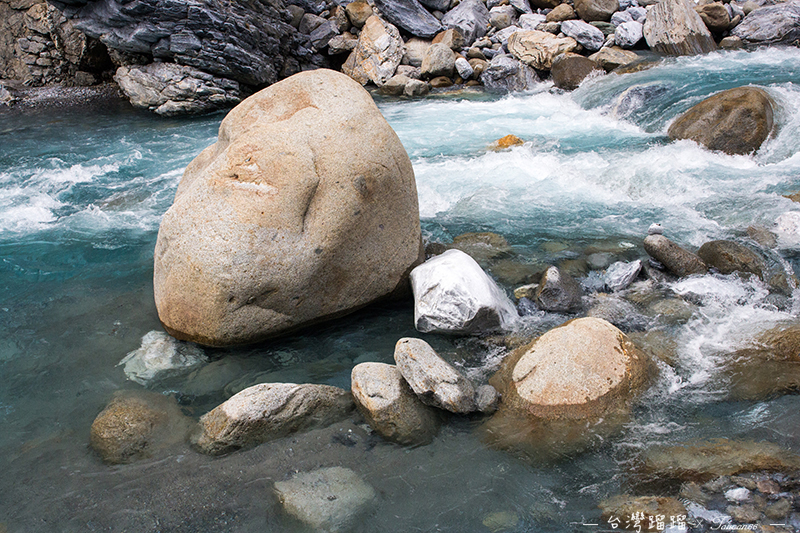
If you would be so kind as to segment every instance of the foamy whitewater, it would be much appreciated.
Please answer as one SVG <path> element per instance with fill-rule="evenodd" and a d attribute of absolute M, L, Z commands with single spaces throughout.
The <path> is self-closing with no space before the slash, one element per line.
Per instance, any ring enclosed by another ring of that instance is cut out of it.
<path fill-rule="evenodd" d="M 160 329 L 152 298 L 152 256 L 159 220 L 170 204 L 184 167 L 214 140 L 222 115 L 191 119 L 164 119 L 122 108 L 97 113 L 0 114 L 0 292 L 0 530 L 17 531 L 301 531 L 284 518 L 270 490 L 293 472 L 341 465 L 355 470 L 381 494 L 373 514 L 356 531 L 489 531 L 483 522 L 495 512 L 517 517 L 504 531 L 597 531 L 583 524 L 599 521 L 598 501 L 621 492 L 638 453 L 651 445 L 717 437 L 768 440 L 800 453 L 800 400 L 794 394 L 754 401 L 729 401 L 725 370 L 730 354 L 753 345 L 755 337 L 774 326 L 797 320 L 800 304 L 797 291 L 775 296 L 760 279 L 712 274 L 674 281 L 663 289 L 691 304 L 690 317 L 657 327 L 676 341 L 674 361 L 659 364 L 660 372 L 622 433 L 567 461 L 548 465 L 489 448 L 480 440 L 480 419 L 449 420 L 432 445 L 408 449 L 384 442 L 354 422 L 273 442 L 222 458 L 202 457 L 187 446 L 131 465 L 104 466 L 88 446 L 90 425 L 116 390 L 140 388 L 117 363 L 142 346 L 144 335 Z M 647 71 L 591 79 L 573 93 L 561 93 L 545 82 L 534 92 L 502 96 L 467 91 L 415 100 L 376 99 L 410 155 L 416 174 L 424 236 L 445 244 L 463 232 L 492 231 L 505 236 L 521 264 L 551 264 L 578 258 L 588 246 L 617 250 L 617 259 L 645 258 L 641 243 L 651 223 L 662 223 L 665 236 L 692 250 L 713 238 L 748 242 L 747 227 L 760 225 L 777 235 L 777 248 L 764 251 L 773 267 L 790 275 L 800 269 L 800 205 L 782 196 L 800 191 L 800 49 L 771 49 L 665 60 Z M 175 395 L 187 415 L 198 417 L 247 385 L 271 381 L 324 383 L 348 388 L 351 367 L 363 361 L 391 362 L 394 344 L 402 336 L 421 336 L 476 380 L 487 380 L 506 352 L 490 342 L 417 334 L 410 305 L 383 305 L 286 339 L 243 349 L 203 350 L 210 362 L 190 373 L 149 384 L 150 390 Z M 777 131 L 753 157 L 712 153 L 689 141 L 670 142 L 665 131 L 679 114 L 716 91 L 744 85 L 763 87 L 776 102 Z M 521 321 L 521 330 L 541 332 L 571 317 L 536 312 Z M 526 143 L 503 152 L 487 151 L 488 144 L 510 133 Z M 630 319 L 633 332 L 656 327 L 655 323 Z M 596 286 L 596 272 L 580 278 L 585 287 Z"/>

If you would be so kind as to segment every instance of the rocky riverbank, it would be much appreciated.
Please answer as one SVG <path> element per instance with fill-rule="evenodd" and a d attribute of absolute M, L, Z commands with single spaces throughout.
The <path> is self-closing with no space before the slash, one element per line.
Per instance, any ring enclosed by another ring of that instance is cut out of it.
<path fill-rule="evenodd" d="M 584 78 L 651 61 L 661 55 L 687 55 L 766 44 L 794 44 L 800 32 L 798 9 L 793 2 L 765 5 L 752 0 L 723 2 L 676 0 L 585 0 L 560 2 L 556 0 L 426 0 L 332 1 L 295 0 L 266 3 L 159 2 L 144 0 L 123 3 L 110 0 L 3 0 L 0 4 L 0 80 L 15 80 L 26 85 L 86 86 L 114 79 L 134 105 L 164 115 L 203 113 L 233 106 L 249 94 L 300 71 L 323 67 L 337 69 L 386 95 L 416 97 L 452 87 L 479 86 L 495 91 L 524 91 L 549 78 L 558 89 L 573 90 Z M 0 91 L 0 105 L 14 103 Z"/>

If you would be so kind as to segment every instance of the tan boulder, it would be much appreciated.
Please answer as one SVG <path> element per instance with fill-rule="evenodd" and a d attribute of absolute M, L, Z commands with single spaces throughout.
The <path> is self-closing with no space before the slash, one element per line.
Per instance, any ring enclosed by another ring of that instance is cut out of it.
<path fill-rule="evenodd" d="M 248 388 L 238 393 L 200 418 L 199 430 L 192 438 L 193 444 L 203 452 L 216 455 L 254 446 L 267 441 L 282 437 L 294 432 L 327 426 L 348 416 L 355 407 L 348 391 L 328 385 L 281 383 L 261 383 Z"/>
<path fill-rule="evenodd" d="M 184 441 L 191 423 L 182 413 L 174 398 L 155 393 L 143 391 L 123 391 L 116 394 L 105 408 L 96 418 L 91 426 L 90 439 L 91 446 L 102 458 L 105 462 L 114 464 L 130 462 L 139 459 L 149 457 L 157 450 Z"/>
<path fill-rule="evenodd" d="M 577 42 L 570 37 L 559 38 L 550 33 L 535 30 L 523 31 L 513 32 L 508 41 L 508 50 L 514 57 L 536 69 L 543 70 L 550 70 L 554 58 L 559 54 L 573 51 L 577 46 Z"/>
<path fill-rule="evenodd" d="M 588 57 L 588 58 L 601 66 L 605 70 L 609 72 L 622 66 L 631 64 L 641 59 L 635 52 L 624 50 L 618 47 L 606 47 Z"/>
<path fill-rule="evenodd" d="M 344 315 L 407 286 L 407 273 L 422 257 L 416 186 L 410 160 L 396 135 L 380 113 L 369 94 L 345 75 L 323 69 L 295 75 L 256 94 L 232 110 L 222 122 L 218 142 L 202 152 L 186 169 L 173 204 L 162 220 L 155 251 L 154 290 L 160 320 L 169 333 L 178 338 L 208 345 L 236 345 L 262 340 L 315 322 Z"/>
<path fill-rule="evenodd" d="M 369 3 L 363 0 L 357 0 L 346 5 L 345 10 L 346 14 L 352 25 L 361 29 L 369 18 L 374 15 L 373 9 L 369 4 Z"/>
<path fill-rule="evenodd" d="M 763 89 L 752 87 L 740 87 L 720 92 L 700 102 L 681 115 L 667 130 L 671 139 L 690 139 L 711 149 L 731 154 L 748 154 L 758 150 L 771 133 L 774 125 L 772 99 Z"/>
<path fill-rule="evenodd" d="M 396 366 L 381 363 L 372 362 L 355 365 L 351 374 L 351 388 L 356 405 L 373 430 L 386 439 L 402 444 L 425 444 L 431 441 L 438 430 L 439 422 L 436 412 L 421 401 L 407 383 Z"/>
<path fill-rule="evenodd" d="M 645 251 L 656 260 L 663 264 L 666 269 L 673 274 L 679 277 L 689 276 L 695 274 L 705 274 L 708 269 L 707 265 L 696 254 L 684 249 L 672 241 L 660 234 L 653 234 L 646 237 L 643 242 Z"/>
<path fill-rule="evenodd" d="M 575 10 L 580 18 L 587 22 L 598 21 L 609 21 L 612 15 L 620 9 L 618 0 L 575 0 L 574 5 Z"/>
<path fill-rule="evenodd" d="M 576 18 L 576 14 L 575 11 L 571 5 L 566 3 L 563 3 L 553 8 L 551 12 L 546 15 L 546 22 L 561 22 L 572 19 Z"/>
<path fill-rule="evenodd" d="M 597 63 L 583 56 L 572 53 L 566 53 L 558 56 L 553 60 L 551 71 L 551 75 L 554 85 L 559 88 L 570 91 L 576 89 L 582 81 L 592 74 L 596 75 L 605 73 L 604 69 L 600 67 Z"/>
<path fill-rule="evenodd" d="M 342 66 L 342 72 L 363 85 L 371 82 L 379 87 L 393 76 L 405 53 L 404 44 L 398 29 L 391 24 L 374 15 L 367 19 L 359 36 L 358 43 Z"/>
<path fill-rule="evenodd" d="M 626 404 L 630 398 L 646 384 L 650 370 L 649 362 L 644 354 L 634 347 L 623 333 L 605 320 L 594 318 L 578 318 L 551 330 L 507 357 L 499 371 L 489 382 L 502 394 L 504 409 L 513 409 L 545 419 L 584 419 L 597 417 Z"/>
<path fill-rule="evenodd" d="M 721 33 L 726 30 L 731 24 L 731 19 L 725 6 L 722 2 L 714 2 L 700 6 L 696 6 L 694 9 L 700 16 L 707 28 L 714 33 Z"/>

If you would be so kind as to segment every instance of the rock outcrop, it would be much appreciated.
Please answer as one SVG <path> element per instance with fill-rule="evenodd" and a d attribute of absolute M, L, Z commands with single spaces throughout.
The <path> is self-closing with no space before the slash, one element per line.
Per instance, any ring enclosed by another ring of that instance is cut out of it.
<path fill-rule="evenodd" d="M 407 383 L 396 366 L 380 363 L 361 363 L 354 367 L 351 374 L 351 385 L 353 397 L 360 413 L 364 416 L 371 428 L 385 439 L 402 444 L 425 444 L 430 442 L 438 432 L 439 420 L 434 409 L 423 404 Z"/>
<path fill-rule="evenodd" d="M 718 93 L 695 105 L 675 120 L 667 131 L 671 139 L 690 139 L 712 150 L 717 150 L 730 154 L 748 154 L 758 150 L 771 133 L 774 125 L 772 99 L 763 89 L 752 87 L 739 87 Z"/>
<path fill-rule="evenodd" d="M 333 71 L 319 70 L 300 74 L 253 95 L 230 112 L 222 122 L 218 142 L 202 152 L 188 167 L 179 185 L 175 201 L 162 220 L 155 252 L 154 287 L 158 315 L 168 332 L 179 339 L 217 346 L 251 343 L 326 319 L 341 316 L 407 286 L 407 274 L 422 255 L 417 196 L 412 167 L 404 148 L 367 93 L 354 80 Z"/>
<path fill-rule="evenodd" d="M 299 71 L 304 66 L 324 66 L 324 57 L 314 53 L 308 42 L 308 37 L 301 34 L 284 19 L 285 5 L 282 1 L 268 2 L 227 2 L 192 0 L 185 1 L 167 0 L 61 0 L 53 3 L 61 7 L 79 30 L 103 43 L 108 49 L 128 54 L 139 54 L 147 60 L 153 59 L 190 66 L 220 78 L 227 78 L 252 87 L 259 88 Z"/>
<path fill-rule="evenodd" d="M 119 67 L 115 79 L 134 107 L 151 110 L 160 115 L 167 116 L 208 113 L 219 109 L 232 107 L 241 101 L 239 85 L 236 81 L 216 77 L 193 68 L 170 63 L 153 63 L 143 66 Z"/>
<path fill-rule="evenodd" d="M 91 85 L 100 81 L 101 77 L 112 65 L 105 46 L 85 35 L 55 7 L 42 0 L 2 0 L 0 4 L 0 79 L 15 79 L 30 87 L 56 83 L 71 85 Z"/>
<path fill-rule="evenodd" d="M 198 430 L 192 438 L 193 445 L 205 453 L 216 455 L 254 446 L 267 441 L 282 437 L 294 432 L 328 426 L 347 417 L 354 409 L 352 398 L 348 391 L 328 385 L 281 383 L 263 383 L 245 389 L 201 417 Z"/>
<path fill-rule="evenodd" d="M 716 49 L 715 41 L 700 17 L 694 10 L 687 0 L 664 0 L 649 8 L 644 24 L 643 33 L 648 46 L 655 51 L 668 55 L 692 55 L 710 52 Z"/>
<path fill-rule="evenodd" d="M 481 268 L 470 256 L 459 250 L 448 250 L 442 254 L 434 257 L 412 270 L 411 279 L 415 302 L 415 327 L 422 332 L 433 332 L 457 334 L 474 334 L 485 333 L 508 328 L 516 319 L 517 315 L 514 306 L 502 290 Z"/>

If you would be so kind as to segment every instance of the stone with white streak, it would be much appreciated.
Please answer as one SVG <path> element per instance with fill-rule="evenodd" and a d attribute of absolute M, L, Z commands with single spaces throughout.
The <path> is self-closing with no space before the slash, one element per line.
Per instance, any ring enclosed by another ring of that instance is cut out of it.
<path fill-rule="evenodd" d="M 415 328 L 422 332 L 434 332 L 458 334 L 477 334 L 509 328 L 517 319 L 516 309 L 504 292 L 481 268 L 470 256 L 459 250 L 448 250 L 442 254 L 432 258 L 413 269 L 410 275 L 415 302 Z"/>
<path fill-rule="evenodd" d="M 223 454 L 237 449 L 246 448 L 299 431 L 327 426 L 348 416 L 354 408 L 352 397 L 348 391 L 329 385 L 281 383 L 262 383 L 243 390 L 200 418 L 199 430 L 192 438 L 193 444 L 203 452 L 214 455 Z"/>
<path fill-rule="evenodd" d="M 403 338 L 398 341 L 395 348 L 394 357 L 397 367 L 406 381 L 423 403 L 452 412 L 464 414 L 476 411 L 476 404 L 475 400 L 476 392 L 474 386 L 465 376 L 436 353 L 430 345 L 421 339 L 411 338 Z"/>

